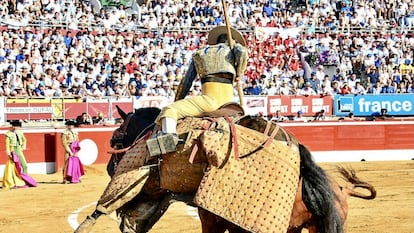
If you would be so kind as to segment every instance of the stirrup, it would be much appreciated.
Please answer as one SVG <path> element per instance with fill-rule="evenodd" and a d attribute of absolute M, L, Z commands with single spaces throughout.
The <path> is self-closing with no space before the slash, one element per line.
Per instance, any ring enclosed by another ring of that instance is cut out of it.
<path fill-rule="evenodd" d="M 151 156 L 158 156 L 164 154 L 165 154 L 176 151 L 176 145 L 184 143 L 184 140 L 179 138 L 177 134 L 171 133 L 166 133 L 162 132 L 157 134 L 153 137 L 148 139 L 146 143 L 147 143 L 147 147 Z"/>

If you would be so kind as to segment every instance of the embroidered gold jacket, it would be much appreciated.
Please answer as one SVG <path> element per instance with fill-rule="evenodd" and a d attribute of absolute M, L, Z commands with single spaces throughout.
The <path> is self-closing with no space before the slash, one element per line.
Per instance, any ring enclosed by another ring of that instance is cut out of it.
<path fill-rule="evenodd" d="M 73 131 L 71 130 L 65 129 L 62 133 L 62 143 L 64 147 L 66 152 L 69 153 L 71 152 L 70 145 L 73 141 L 78 140 L 78 132 Z"/>
<path fill-rule="evenodd" d="M 247 49 L 243 46 L 237 43 L 233 44 L 235 45 L 232 51 L 227 43 L 221 43 L 216 45 L 209 45 L 203 48 L 198 49 L 193 55 L 192 59 L 185 77 L 182 79 L 177 91 L 176 100 L 183 99 L 187 94 L 198 73 L 202 83 L 206 77 L 213 76 L 218 77 L 223 76 L 233 79 L 244 74 L 247 65 L 248 55 Z M 215 88 L 214 84 L 208 86 L 204 86 L 204 88 Z M 203 92 L 209 93 L 209 90 L 204 90 Z"/>

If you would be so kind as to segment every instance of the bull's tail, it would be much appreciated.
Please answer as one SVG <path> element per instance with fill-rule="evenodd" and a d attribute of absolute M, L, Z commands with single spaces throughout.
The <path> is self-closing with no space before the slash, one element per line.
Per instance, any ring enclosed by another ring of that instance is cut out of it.
<path fill-rule="evenodd" d="M 310 151 L 305 146 L 300 144 L 299 146 L 301 162 L 300 167 L 301 177 L 303 178 L 302 191 L 303 200 L 306 206 L 312 214 L 319 233 L 343 233 L 343 225 L 339 214 L 336 208 L 335 203 L 336 197 L 330 185 L 329 179 L 324 171 L 314 162 Z"/>
<path fill-rule="evenodd" d="M 362 180 L 356 176 L 355 170 L 351 169 L 347 169 L 338 166 L 337 169 L 339 173 L 343 176 L 344 180 L 345 180 L 349 182 L 354 186 L 351 188 L 342 188 L 342 192 L 344 192 L 349 196 L 355 197 L 363 199 L 370 200 L 374 199 L 376 196 L 376 191 L 374 187 L 370 184 Z M 356 188 L 360 188 L 368 190 L 370 194 L 367 195 L 354 190 Z"/>

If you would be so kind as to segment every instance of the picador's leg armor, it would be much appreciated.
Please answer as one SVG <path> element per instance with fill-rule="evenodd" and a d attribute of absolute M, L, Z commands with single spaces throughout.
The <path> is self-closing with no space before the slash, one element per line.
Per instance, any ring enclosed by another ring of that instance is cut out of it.
<path fill-rule="evenodd" d="M 147 146 L 151 156 L 156 156 L 176 151 L 176 147 L 178 143 L 182 143 L 184 141 L 180 139 L 179 138 L 176 132 L 176 127 L 177 123 L 176 120 L 166 117 L 161 120 L 162 124 L 162 132 L 159 132 L 152 137 L 147 140 Z"/>

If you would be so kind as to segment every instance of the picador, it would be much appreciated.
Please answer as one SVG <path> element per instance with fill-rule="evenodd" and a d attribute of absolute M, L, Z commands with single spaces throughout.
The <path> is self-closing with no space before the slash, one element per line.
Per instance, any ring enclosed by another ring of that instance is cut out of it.
<path fill-rule="evenodd" d="M 185 77 L 181 80 L 176 97 L 175 102 L 163 108 L 160 114 L 157 118 L 156 123 L 161 126 L 161 132 L 148 140 L 147 145 L 151 155 L 154 156 L 171 152 L 176 150 L 176 145 L 183 141 L 177 135 L 176 130 L 177 120 L 186 117 L 197 116 L 206 112 L 211 112 L 216 110 L 223 105 L 233 101 L 234 90 L 233 85 L 244 73 L 246 69 L 248 54 L 246 47 L 246 43 L 241 33 L 231 27 L 231 34 L 235 45 L 231 47 L 228 39 L 226 26 L 220 26 L 211 30 L 208 35 L 208 44 L 205 48 L 200 48 L 193 54 L 192 59 Z M 198 74 L 202 84 L 202 95 L 193 97 L 185 98 Z"/>

